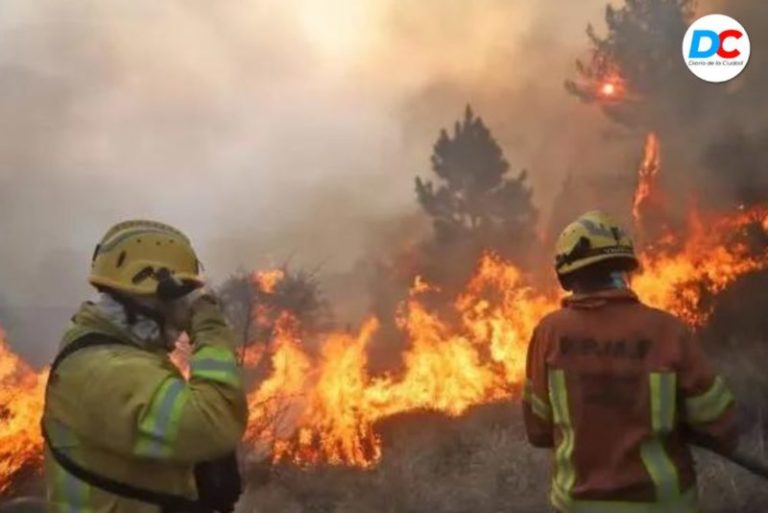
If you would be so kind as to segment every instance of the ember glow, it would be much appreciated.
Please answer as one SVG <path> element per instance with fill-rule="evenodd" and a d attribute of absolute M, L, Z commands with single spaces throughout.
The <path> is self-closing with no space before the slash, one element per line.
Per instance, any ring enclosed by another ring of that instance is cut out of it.
<path fill-rule="evenodd" d="M 627 91 L 625 82 L 621 76 L 617 73 L 611 73 L 604 77 L 593 86 L 596 98 L 605 102 L 613 103 L 627 100 L 626 95 Z"/>
<path fill-rule="evenodd" d="M 439 287 L 415 276 L 410 292 L 399 307 L 395 321 L 408 342 L 400 366 L 384 374 L 373 374 L 369 368 L 368 349 L 379 328 L 379 319 L 368 318 L 357 331 L 328 332 L 310 349 L 300 334 L 304 332 L 297 319 L 288 312 L 267 312 L 263 303 L 254 306 L 254 317 L 273 324 L 270 344 L 250 343 L 243 360 L 247 376 L 257 368 L 268 371 L 266 377 L 253 385 L 248 395 L 250 417 L 245 439 L 255 453 L 264 454 L 273 461 L 304 465 L 327 464 L 370 468 L 385 455 L 375 424 L 383 419 L 416 410 L 431 410 L 458 417 L 475 405 L 519 397 L 528 341 L 538 320 L 559 306 L 560 290 L 536 288 L 520 267 L 489 252 L 479 261 L 475 272 L 460 294 L 450 300 L 450 308 L 437 311 L 428 306 L 433 295 L 443 294 Z M 642 268 L 632 279 L 633 288 L 647 304 L 673 312 L 694 327 L 704 326 L 711 312 L 710 299 L 742 275 L 768 268 L 768 252 L 764 241 L 756 245 L 750 236 L 757 230 L 764 240 L 768 227 L 768 206 L 740 208 L 729 214 L 702 213 L 692 208 L 684 227 L 675 233 L 667 230 L 659 240 L 645 241 L 639 251 Z M 42 446 L 38 429 L 46 372 L 34 373 L 0 341 L 0 489 L 0 493 L 7 491 L 24 468 L 39 468 Z M 659 143 L 654 134 L 648 134 L 632 210 L 639 230 L 653 207 L 660 164 Z M 261 294 L 274 294 L 285 275 L 282 271 L 259 271 L 251 276 Z"/>
<path fill-rule="evenodd" d="M 608 97 L 613 96 L 616 92 L 616 86 L 614 83 L 610 82 L 605 82 L 600 88 L 600 92 L 603 96 L 607 96 Z"/>

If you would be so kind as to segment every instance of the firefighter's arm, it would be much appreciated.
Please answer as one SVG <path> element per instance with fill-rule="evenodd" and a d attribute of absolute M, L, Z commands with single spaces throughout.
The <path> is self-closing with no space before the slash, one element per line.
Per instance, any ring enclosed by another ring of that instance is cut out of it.
<path fill-rule="evenodd" d="M 193 353 L 190 364 L 190 377 L 188 385 L 188 405 L 180 419 L 176 452 L 178 458 L 190 461 L 198 461 L 211 455 L 217 456 L 235 449 L 245 430 L 248 417 L 246 398 L 234 348 L 235 338 L 217 304 L 206 303 L 196 309 L 192 319 L 190 334 L 193 347 Z M 199 440 L 208 440 L 209 447 L 199 447 Z"/>
<path fill-rule="evenodd" d="M 738 439 L 737 433 L 734 397 L 723 378 L 716 374 L 703 353 L 698 342 L 687 332 L 683 335 L 682 354 L 682 363 L 679 373 L 679 394 L 682 404 L 682 418 L 692 443 L 708 446 L 721 452 L 729 452 L 735 449 Z"/>
<path fill-rule="evenodd" d="M 537 330 L 535 330 L 528 348 L 526 367 L 526 379 L 524 385 L 522 405 L 526 434 L 531 446 L 543 448 L 548 448 L 554 446 L 552 416 L 549 398 L 545 348 Z"/>
<path fill-rule="evenodd" d="M 190 365 L 190 378 L 187 382 L 170 363 L 150 353 L 131 348 L 113 351 L 110 360 L 91 373 L 90 386 L 81 391 L 81 411 L 86 412 L 74 428 L 77 433 L 91 442 L 116 452 L 139 457 L 189 463 L 213 459 L 235 449 L 244 431 L 247 420 L 247 404 L 234 351 L 234 337 L 217 306 L 210 304 L 196 309 L 191 321 L 190 335 L 194 344 Z"/>

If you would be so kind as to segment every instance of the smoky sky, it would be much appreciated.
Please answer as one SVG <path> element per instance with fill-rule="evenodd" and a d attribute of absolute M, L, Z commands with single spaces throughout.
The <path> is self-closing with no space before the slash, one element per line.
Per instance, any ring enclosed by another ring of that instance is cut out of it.
<path fill-rule="evenodd" d="M 610 124 L 594 106 L 584 105 L 564 91 L 563 80 L 574 76 L 573 62 L 587 50 L 585 27 L 590 21 L 600 30 L 606 1 L 540 2 L 529 0 L 379 0 L 364 2 L 349 0 L 118 0 L 104 1 L 6 0 L 0 6 L 0 317 L 16 349 L 32 361 L 45 361 L 54 350 L 58 331 L 89 290 L 85 282 L 93 246 L 111 224 L 126 218 L 149 217 L 176 225 L 191 236 L 212 279 L 219 280 L 237 268 L 265 267 L 290 259 L 298 265 L 321 266 L 329 277 L 353 269 L 370 248 L 386 252 L 382 237 L 394 245 L 391 227 L 409 218 L 420 224 L 412 178 L 429 173 L 429 154 L 440 129 L 460 118 L 467 103 L 485 120 L 502 147 L 514 173 L 525 167 L 545 226 L 554 200 L 570 201 L 560 193 L 567 175 L 633 174 L 643 137 L 610 136 Z"/>

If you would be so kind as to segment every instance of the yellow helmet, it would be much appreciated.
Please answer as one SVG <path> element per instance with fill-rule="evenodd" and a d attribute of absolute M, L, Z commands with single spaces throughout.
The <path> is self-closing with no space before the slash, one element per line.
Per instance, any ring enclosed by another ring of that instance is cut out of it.
<path fill-rule="evenodd" d="M 609 260 L 623 260 L 627 270 L 632 270 L 638 267 L 638 261 L 635 254 L 632 240 L 620 226 L 608 215 L 599 211 L 591 211 L 581 216 L 575 221 L 566 227 L 558 239 L 556 246 L 555 268 L 558 275 L 562 276 L 597 263 Z"/>
<path fill-rule="evenodd" d="M 102 287 L 129 294 L 147 296 L 179 296 L 203 285 L 198 258 L 188 238 L 182 233 L 173 227 L 157 222 L 145 220 L 132 220 L 118 223 L 110 229 L 95 248 L 89 282 L 98 288 Z"/>

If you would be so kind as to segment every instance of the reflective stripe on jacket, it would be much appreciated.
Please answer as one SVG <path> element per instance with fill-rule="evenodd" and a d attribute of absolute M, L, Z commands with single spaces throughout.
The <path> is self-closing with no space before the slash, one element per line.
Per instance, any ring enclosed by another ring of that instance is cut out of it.
<path fill-rule="evenodd" d="M 88 470 L 139 488 L 195 498 L 193 467 L 195 463 L 212 459 L 233 450 L 243 434 L 247 416 L 245 397 L 233 349 L 234 338 L 216 306 L 210 304 L 194 316 L 192 329 L 193 349 L 189 382 L 185 380 L 163 351 L 153 352 L 134 345 L 110 345 L 81 349 L 62 362 L 49 387 L 44 414 L 45 426 L 54 446 Z M 118 497 L 93 487 L 68 474 L 46 451 L 45 465 L 48 496 L 52 511 L 74 513 L 158 513 L 158 507 Z M 96 333 L 131 343 L 130 336 L 110 324 L 93 305 L 86 304 L 75 317 L 63 340 L 63 346 L 89 333 Z"/>
<path fill-rule="evenodd" d="M 534 446 L 555 448 L 551 503 L 562 513 L 687 513 L 697 511 L 695 471 L 684 433 L 690 431 L 703 435 L 727 450 L 735 443 L 733 397 L 722 379 L 713 372 L 686 326 L 671 315 L 643 305 L 630 290 L 610 290 L 586 296 L 575 296 L 565 300 L 563 308 L 543 319 L 535 331 L 529 348 L 523 406 L 527 436 Z"/>

